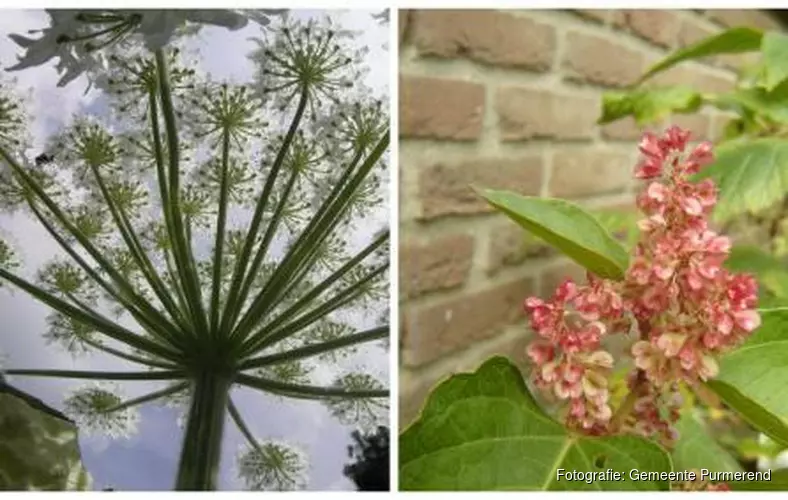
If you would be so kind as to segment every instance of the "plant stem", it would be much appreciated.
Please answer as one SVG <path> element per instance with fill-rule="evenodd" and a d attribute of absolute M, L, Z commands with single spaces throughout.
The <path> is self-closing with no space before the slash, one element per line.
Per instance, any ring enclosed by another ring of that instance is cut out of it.
<path fill-rule="evenodd" d="M 186 428 L 182 445 L 176 487 L 180 491 L 211 491 L 216 489 L 221 451 L 221 447 L 225 415 L 232 381 L 228 375 L 210 369 L 196 375 L 193 381 L 193 390 Z"/>
<path fill-rule="evenodd" d="M 637 390 L 629 391 L 626 397 L 613 416 L 609 428 L 614 435 L 620 430 L 626 419 L 632 411 L 639 396 Z"/>

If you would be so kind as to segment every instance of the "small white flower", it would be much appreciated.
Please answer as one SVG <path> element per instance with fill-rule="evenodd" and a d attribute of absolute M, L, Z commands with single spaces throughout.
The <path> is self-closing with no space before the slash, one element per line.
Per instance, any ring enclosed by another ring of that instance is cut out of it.
<path fill-rule="evenodd" d="M 93 435 L 101 435 L 113 438 L 128 438 L 136 431 L 139 420 L 139 414 L 136 408 L 132 407 L 116 411 L 108 411 L 123 402 L 120 389 L 116 384 L 104 383 L 97 383 L 76 390 L 65 400 L 65 413 L 74 420 L 78 427 Z"/>
<path fill-rule="evenodd" d="M 66 85 L 87 71 L 106 66 L 107 62 L 100 51 L 137 34 L 141 35 L 146 47 L 153 51 L 168 45 L 175 37 L 196 32 L 188 26 L 208 24 L 234 30 L 244 28 L 250 19 L 262 26 L 268 25 L 270 16 L 282 14 L 283 10 L 273 9 L 258 11 L 240 11 L 220 9 L 210 10 L 122 10 L 110 12 L 98 10 L 90 11 L 48 9 L 50 26 L 38 32 L 43 35 L 36 39 L 16 34 L 9 35 L 11 39 L 25 51 L 16 64 L 7 70 L 16 71 L 43 64 L 54 58 L 59 58 L 56 68 L 62 76 L 57 86 Z"/>
<path fill-rule="evenodd" d="M 335 418 L 345 425 L 355 425 L 364 431 L 373 430 L 387 418 L 389 405 L 387 398 L 333 398 L 325 400 L 325 404 Z M 351 391 L 358 391 L 383 389 L 383 384 L 371 375 L 362 373 L 351 373 L 337 379 L 333 385 Z"/>
<path fill-rule="evenodd" d="M 242 448 L 238 456 L 237 463 L 238 474 L 249 490 L 278 491 L 291 491 L 304 489 L 308 481 L 308 460 L 304 451 L 287 443 L 272 440 L 260 443 L 258 448 L 248 447 Z"/>

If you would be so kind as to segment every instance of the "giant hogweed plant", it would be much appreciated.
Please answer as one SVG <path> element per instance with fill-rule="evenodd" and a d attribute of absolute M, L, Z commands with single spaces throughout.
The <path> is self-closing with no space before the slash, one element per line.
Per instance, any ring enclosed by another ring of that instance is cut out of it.
<path fill-rule="evenodd" d="M 246 85 L 214 81 L 196 72 L 175 39 L 160 40 L 164 27 L 152 21 L 146 32 L 142 13 L 131 11 L 54 12 L 52 26 L 36 41 L 16 37 L 26 53 L 18 66 L 25 67 L 59 55 L 61 72 L 84 72 L 102 89 L 112 112 L 105 117 L 79 116 L 51 142 L 46 154 L 31 160 L 21 141 L 26 117 L 9 79 L 4 77 L 0 105 L 0 202 L 7 211 L 21 210 L 42 226 L 62 252 L 31 275 L 20 264 L 8 240 L 0 244 L 0 284 L 23 292 L 50 308 L 48 339 L 76 355 L 96 351 L 140 366 L 138 371 L 70 371 L 10 366 L 4 372 L 10 377 L 53 377 L 99 381 L 67 397 L 64 408 L 86 430 L 123 436 L 133 430 L 139 405 L 155 402 L 186 407 L 176 490 L 216 489 L 225 422 L 231 420 L 250 445 L 238 457 L 237 470 L 250 489 L 286 490 L 305 487 L 308 464 L 303 452 L 270 436 L 256 436 L 246 421 L 269 418 L 263 415 L 242 415 L 236 397 L 265 394 L 284 400 L 321 402 L 344 423 L 372 426 L 387 413 L 389 391 L 373 367 L 364 368 L 360 348 L 383 346 L 389 330 L 387 317 L 388 229 L 370 224 L 381 205 L 389 139 L 387 108 L 361 85 L 363 53 L 354 47 L 354 35 L 326 22 L 284 20 L 269 27 L 250 56 L 255 78 Z M 183 19 L 236 16 L 226 11 L 175 12 L 158 20 L 177 24 L 166 34 L 183 34 Z M 100 381 L 145 381 L 162 387 L 140 397 L 125 400 L 118 387 Z M 91 63 L 98 48 L 104 50 L 104 66 Z"/>
<path fill-rule="evenodd" d="M 566 279 L 549 299 L 528 297 L 523 304 L 534 336 L 526 351 L 531 363 L 527 382 L 513 362 L 501 357 L 490 359 L 475 372 L 453 376 L 433 390 L 418 419 L 400 436 L 400 478 L 404 489 L 511 490 L 682 490 L 787 489 L 784 474 L 767 476 L 746 475 L 740 464 L 709 435 L 695 408 L 729 406 L 754 427 L 780 443 L 788 443 L 785 400 L 778 395 L 785 382 L 786 339 L 783 326 L 788 318 L 783 308 L 758 309 L 758 285 L 752 275 L 729 270 L 724 265 L 731 250 L 731 239 L 714 231 L 709 221 L 719 197 L 713 178 L 695 179 L 715 162 L 710 143 L 689 147 L 689 133 L 673 126 L 660 136 L 647 132 L 638 146 L 642 156 L 634 175 L 644 183 L 635 203 L 641 215 L 637 223 L 638 238 L 629 250 L 616 239 L 594 215 L 564 200 L 527 197 L 506 191 L 482 190 L 479 195 L 528 231 L 551 244 L 588 270 L 586 284 Z M 701 475 L 702 470 L 729 475 Z"/>

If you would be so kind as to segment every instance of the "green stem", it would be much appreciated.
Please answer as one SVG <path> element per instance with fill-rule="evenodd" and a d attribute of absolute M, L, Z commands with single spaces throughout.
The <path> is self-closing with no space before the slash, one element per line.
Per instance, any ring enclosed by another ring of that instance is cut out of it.
<path fill-rule="evenodd" d="M 133 302 L 140 310 L 140 315 L 144 316 L 149 324 L 157 325 L 158 328 L 171 329 L 171 325 L 163 315 L 138 294 L 117 270 L 106 259 L 101 251 L 94 246 L 88 238 L 71 223 L 59 207 L 40 186 L 8 153 L 1 145 L 0 154 L 14 172 L 17 177 L 26 187 L 30 188 L 37 198 L 46 206 L 65 229 L 72 235 L 97 263 L 113 280 L 116 284 Z M 28 205 L 33 206 L 32 199 L 28 198 Z"/>
<path fill-rule="evenodd" d="M 260 451 L 260 446 L 259 444 L 242 418 L 237 408 L 231 398 L 228 401 L 228 406 L 229 414 L 243 436 L 244 436 L 251 446 Z"/>
<path fill-rule="evenodd" d="M 155 55 L 159 82 L 160 96 L 167 140 L 169 157 L 169 184 L 168 204 L 171 211 L 171 229 L 170 236 L 181 278 L 184 282 L 184 291 L 187 296 L 194 318 L 198 335 L 208 336 L 208 325 L 202 301 L 202 296 L 191 246 L 188 241 L 180 204 L 180 149 L 167 62 L 163 49 L 158 49 Z"/>
<path fill-rule="evenodd" d="M 96 349 L 111 355 L 137 363 L 156 368 L 161 368 L 167 370 L 177 369 L 176 365 L 170 364 L 133 355 L 121 351 L 104 345 L 87 337 L 79 339 L 84 343 Z M 67 297 L 87 314 L 94 314 L 90 307 L 79 299 L 73 293 L 68 293 Z"/>
<path fill-rule="evenodd" d="M 135 406 L 157 400 L 163 397 L 183 391 L 189 387 L 189 382 L 184 382 L 164 389 L 147 394 L 134 399 L 123 402 L 104 411 L 110 413 L 123 410 Z"/>
<path fill-rule="evenodd" d="M 166 327 L 162 328 L 149 320 L 136 306 L 134 301 L 129 301 L 126 296 L 120 293 L 102 278 L 68 243 L 57 231 L 36 206 L 34 202 L 30 201 L 29 206 L 40 222 L 53 238 L 83 270 L 93 280 L 124 307 L 139 324 L 147 328 L 156 337 L 166 342 L 175 350 L 181 350 L 183 346 L 176 337 L 169 334 L 170 330 Z M 99 315 L 87 307 L 82 307 L 86 314 Z M 103 330 L 99 331 L 106 334 Z"/>
<path fill-rule="evenodd" d="M 254 334 L 242 347 L 244 354 L 250 355 L 287 338 L 336 310 L 352 302 L 364 294 L 364 287 L 388 268 L 388 262 L 373 270 L 358 282 L 344 289 L 325 302 L 280 328 L 274 330 L 264 327 Z"/>
<path fill-rule="evenodd" d="M 291 175 L 283 192 L 271 220 L 270 220 L 259 249 L 253 261 L 246 279 L 241 287 L 240 300 L 245 301 L 254 282 L 267 253 L 270 244 L 278 228 L 291 191 L 294 186 L 298 176 L 298 172 L 294 170 Z"/>
<path fill-rule="evenodd" d="M 161 371 L 127 372 L 80 371 L 64 370 L 28 369 L 9 369 L 4 371 L 5 374 L 10 375 L 44 377 L 62 378 L 108 380 L 134 380 L 143 381 L 166 380 L 177 380 L 182 379 L 185 373 L 179 370 Z"/>
<path fill-rule="evenodd" d="M 247 370 L 305 358 L 311 357 L 353 345 L 385 338 L 389 333 L 389 325 L 385 325 L 380 327 L 357 333 L 345 336 L 329 341 L 310 345 L 284 352 L 256 358 L 250 359 L 240 364 L 240 370 Z"/>
<path fill-rule="evenodd" d="M 298 128 L 308 100 L 308 90 L 304 87 L 301 91 L 298 107 L 276 158 L 268 175 L 262 192 L 258 200 L 241 255 L 236 264 L 228 298 L 224 308 L 221 326 L 222 331 L 229 332 L 237 319 L 246 300 L 246 296 L 241 296 L 241 288 L 246 278 L 252 279 L 257 270 L 250 270 L 248 278 L 246 275 L 246 270 L 260 227 L 267 203 L 272 194 L 279 171 L 284 160 L 288 149 Z"/>
<path fill-rule="evenodd" d="M 359 264 L 388 240 L 389 236 L 388 232 L 382 234 L 341 267 L 316 286 L 294 304 L 265 325 L 264 331 L 269 332 L 288 320 L 292 319 L 296 314 L 306 307 L 314 304 L 316 299 L 337 282 L 350 272 L 355 266 Z M 248 340 L 252 341 L 255 339 L 251 338 Z"/>
<path fill-rule="evenodd" d="M 303 255 L 313 250 L 315 246 L 320 245 L 329 233 L 327 229 L 347 204 L 349 196 L 356 191 L 366 176 L 377 163 L 388 147 L 390 134 L 386 133 L 380 140 L 375 148 L 366 159 L 364 163 L 356 172 L 350 182 L 343 186 L 335 199 L 329 198 L 321 208 L 319 215 L 315 216 L 301 235 L 282 260 L 276 270 L 236 327 L 233 334 L 245 337 L 259 320 L 277 305 L 283 290 L 303 262 Z"/>
<path fill-rule="evenodd" d="M 211 299 L 210 316 L 210 328 L 211 334 L 218 337 L 218 325 L 220 317 L 220 295 L 222 282 L 221 277 L 226 218 L 228 201 L 228 177 L 230 136 L 229 129 L 225 127 L 222 134 L 222 157 L 219 204 L 217 218 L 217 230 L 215 239 L 213 269 L 213 283 Z"/>
<path fill-rule="evenodd" d="M 30 283 L 0 268 L 0 278 L 7 280 L 43 303 L 71 318 L 83 323 L 112 338 L 128 345 L 160 356 L 164 359 L 178 361 L 181 355 L 167 346 L 154 342 L 118 325 L 97 313 L 89 314 Z"/>
<path fill-rule="evenodd" d="M 106 202 L 112 217 L 130 253 L 154 292 L 170 315 L 176 326 L 180 328 L 179 334 L 189 330 L 188 324 L 184 321 L 180 311 L 168 293 L 165 287 L 138 238 L 130 221 L 122 208 L 115 203 L 97 167 L 91 164 L 90 166 L 99 188 Z"/>
<path fill-rule="evenodd" d="M 176 486 L 177 491 L 207 491 L 216 490 L 219 469 L 225 413 L 227 408 L 232 381 L 230 377 L 214 370 L 207 370 L 196 375 L 194 382 L 191 403 L 181 451 Z"/>
<path fill-rule="evenodd" d="M 266 391 L 286 393 L 295 395 L 312 396 L 318 398 L 334 398 L 355 399 L 384 398 L 389 396 L 389 390 L 366 390 L 350 391 L 344 388 L 338 387 L 321 387 L 287 383 L 243 374 L 239 374 L 236 378 L 236 382 L 251 388 Z"/>
<path fill-rule="evenodd" d="M 169 370 L 176 369 L 177 366 L 148 359 L 123 352 L 107 346 L 105 346 L 100 343 L 87 338 L 84 338 L 80 340 L 93 348 L 114 356 L 147 366 Z"/>

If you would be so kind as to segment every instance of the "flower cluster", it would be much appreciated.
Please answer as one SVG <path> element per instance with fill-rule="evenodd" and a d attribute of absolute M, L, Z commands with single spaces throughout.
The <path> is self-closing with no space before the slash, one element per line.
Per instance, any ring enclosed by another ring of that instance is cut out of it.
<path fill-rule="evenodd" d="M 551 390 L 558 398 L 569 401 L 568 425 L 584 429 L 591 434 L 604 429 L 612 414 L 609 404 L 608 378 L 614 362 L 613 356 L 601 348 L 601 340 L 607 333 L 619 330 L 625 321 L 623 299 L 611 283 L 589 275 L 589 286 L 579 286 L 569 279 L 561 284 L 549 302 L 533 297 L 526 299 L 525 306 L 531 317 L 531 326 L 540 338 L 528 346 L 528 354 L 538 367 L 535 373 L 535 383 L 541 388 Z"/>
<path fill-rule="evenodd" d="M 688 152 L 689 132 L 671 126 L 661 138 L 647 132 L 639 145 L 643 156 L 634 176 L 647 182 L 636 203 L 645 216 L 638 224 L 642 233 L 623 281 L 617 282 L 590 276 L 586 286 L 568 280 L 559 287 L 552 300 L 546 302 L 531 296 L 524 303 L 538 338 L 528 347 L 528 354 L 537 367 L 534 376 L 536 384 L 568 403 L 567 425 L 580 428 L 591 434 L 611 433 L 611 410 L 608 403 L 607 377 L 613 365 L 613 356 L 602 347 L 602 340 L 608 334 L 636 332 L 639 338 L 631 347 L 635 368 L 629 380 L 632 404 L 622 422 L 626 431 L 657 438 L 668 444 L 676 437 L 670 424 L 678 419 L 678 382 L 692 384 L 717 376 L 718 367 L 715 356 L 741 343 L 761 322 L 756 310 L 757 284 L 751 276 L 731 273 L 722 267 L 731 246 L 730 240 L 710 229 L 708 219 L 717 200 L 716 187 L 710 178 L 694 184 L 689 178 L 713 159 L 710 143 L 702 143 Z"/>
<path fill-rule="evenodd" d="M 10 35 L 11 39 L 24 50 L 24 54 L 18 58 L 18 63 L 7 70 L 14 71 L 41 65 L 55 58 L 60 59 L 56 66 L 61 77 L 57 86 L 65 86 L 85 72 L 106 66 L 106 59 L 100 51 L 135 36 L 141 38 L 147 48 L 154 51 L 165 46 L 179 36 L 197 31 L 204 25 L 220 26 L 233 31 L 244 28 L 250 20 L 263 27 L 269 24 L 271 17 L 284 15 L 287 9 L 227 10 L 223 9 L 203 10 L 66 10 L 46 9 L 51 21 L 47 28 L 32 32 L 42 34 L 39 38 L 31 38 L 17 34 Z"/>

